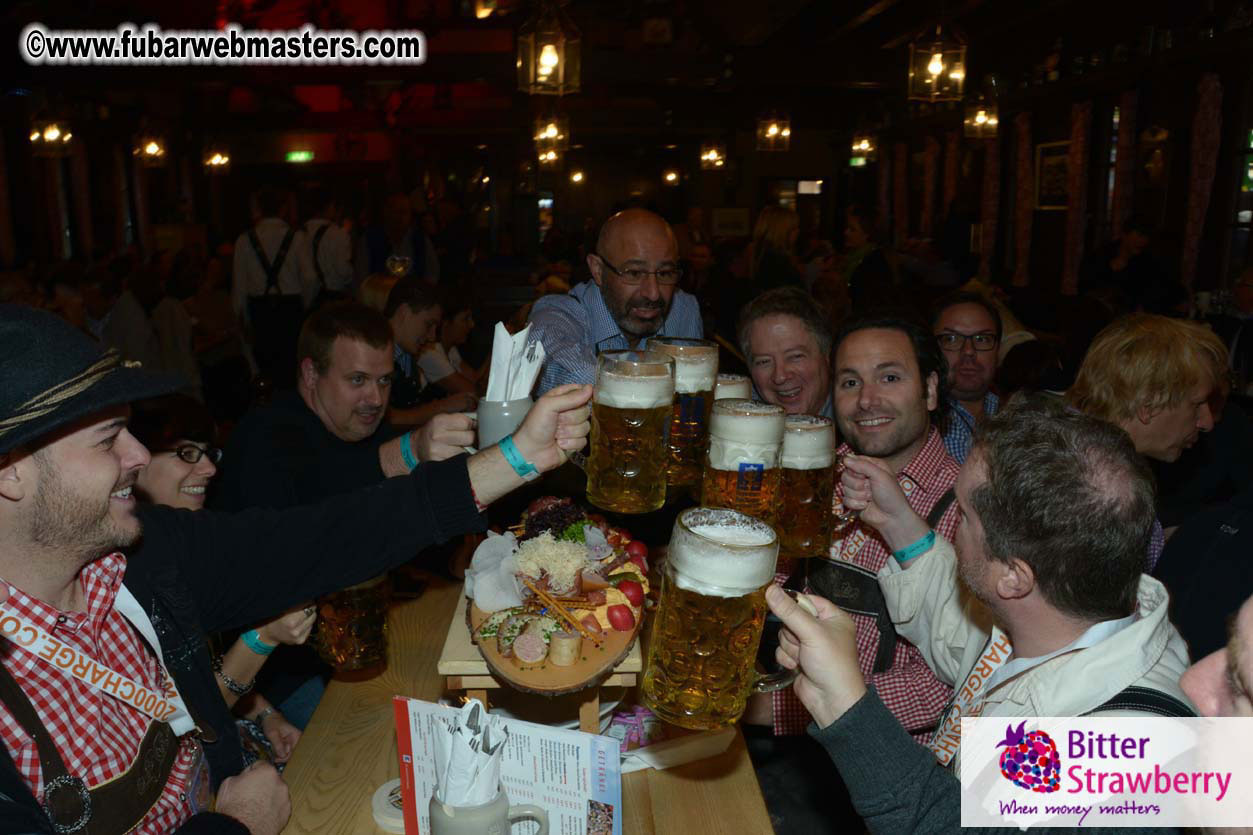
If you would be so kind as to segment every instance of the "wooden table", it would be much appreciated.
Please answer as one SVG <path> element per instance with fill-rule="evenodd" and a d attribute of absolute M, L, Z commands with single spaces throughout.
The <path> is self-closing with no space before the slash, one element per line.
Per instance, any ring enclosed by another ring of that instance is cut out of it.
<path fill-rule="evenodd" d="M 331 682 L 284 773 L 292 795 L 292 815 L 285 834 L 364 835 L 383 832 L 374 823 L 370 807 L 371 795 L 380 784 L 399 776 L 391 697 L 398 694 L 436 702 L 443 694 L 444 682 L 436 667 L 451 617 L 460 598 L 460 585 L 434 579 L 420 598 L 395 605 L 389 616 L 389 665 L 387 671 L 373 680 L 357 683 Z M 769 835 L 773 832 L 742 736 L 738 732 L 730 748 L 719 756 L 663 771 L 649 769 L 622 776 L 624 835 L 660 835 L 698 833 L 705 835 Z"/>

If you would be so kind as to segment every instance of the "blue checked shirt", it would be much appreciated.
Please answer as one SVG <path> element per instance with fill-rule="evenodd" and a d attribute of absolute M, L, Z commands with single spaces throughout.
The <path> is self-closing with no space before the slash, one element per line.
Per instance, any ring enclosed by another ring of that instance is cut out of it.
<path fill-rule="evenodd" d="M 944 445 L 949 453 L 959 464 L 963 464 L 970 453 L 973 443 L 973 434 L 976 423 L 974 416 L 955 399 L 950 396 L 949 401 L 950 410 L 946 420 L 943 436 Z M 984 399 L 984 411 L 986 415 L 994 415 L 999 407 L 999 398 L 993 392 L 988 392 Z"/>
<path fill-rule="evenodd" d="M 542 297 L 535 302 L 529 317 L 533 336 L 542 342 L 547 357 L 535 396 L 566 383 L 595 383 L 596 357 L 601 351 L 627 349 L 632 347 L 607 308 L 599 288 L 590 280 L 577 285 L 564 295 L 550 295 Z M 669 312 L 657 336 L 700 338 L 704 335 L 698 302 L 694 296 L 676 288 Z"/>

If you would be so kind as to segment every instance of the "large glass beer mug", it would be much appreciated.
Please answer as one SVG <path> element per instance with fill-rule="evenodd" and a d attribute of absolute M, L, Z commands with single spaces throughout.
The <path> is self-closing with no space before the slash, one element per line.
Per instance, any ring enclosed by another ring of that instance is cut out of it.
<path fill-rule="evenodd" d="M 747 376 L 728 373 L 719 373 L 716 378 L 714 398 L 717 400 L 734 398 L 751 399 L 752 393 L 752 387 L 751 382 Z"/>
<path fill-rule="evenodd" d="M 648 343 L 649 350 L 673 356 L 675 363 L 675 395 L 669 441 L 669 457 L 667 465 L 667 482 L 669 488 L 695 486 L 700 483 L 703 466 L 709 419 L 713 401 L 718 362 L 718 349 L 715 343 L 707 340 L 678 338 L 653 338 Z"/>
<path fill-rule="evenodd" d="M 602 509 L 623 513 L 647 513 L 661 508 L 666 498 L 666 467 L 668 456 L 668 439 L 674 396 L 674 358 L 651 351 L 610 351 L 599 354 L 593 403 L 589 452 L 586 467 L 588 501 Z"/>
<path fill-rule="evenodd" d="M 743 399 L 715 400 L 710 423 L 710 435 L 704 471 L 701 504 L 710 507 L 727 507 L 759 518 L 773 526 L 777 518 L 781 483 L 780 456 L 786 416 L 782 407 Z"/>
<path fill-rule="evenodd" d="M 311 641 L 322 660 L 332 667 L 336 680 L 361 681 L 378 675 L 387 668 L 387 606 L 390 590 L 388 576 L 383 574 L 359 584 L 323 596 L 317 600 L 319 619 Z"/>
<path fill-rule="evenodd" d="M 763 676 L 755 671 L 755 660 L 768 608 L 763 595 L 774 576 L 779 543 L 773 529 L 762 521 L 732 510 L 698 507 L 682 512 L 676 521 L 663 572 L 660 595 L 640 691 L 646 705 L 663 720 L 690 729 L 708 729 L 730 725 L 741 716 L 751 693 L 773 691 L 790 685 L 796 673 L 789 671 Z"/>
<path fill-rule="evenodd" d="M 832 420 L 812 415 L 789 415 L 786 420 L 782 452 L 782 510 L 779 518 L 787 521 L 780 528 L 780 562 L 823 555 L 828 551 L 832 530 L 832 502 L 834 487 L 835 434 Z"/>

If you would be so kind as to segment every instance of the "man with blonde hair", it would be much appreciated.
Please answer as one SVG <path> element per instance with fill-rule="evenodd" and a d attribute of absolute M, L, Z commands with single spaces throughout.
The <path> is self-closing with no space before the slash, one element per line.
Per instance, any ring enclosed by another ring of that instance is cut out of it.
<path fill-rule="evenodd" d="M 1066 394 L 1066 403 L 1079 411 L 1115 424 L 1128 432 L 1139 454 L 1165 462 L 1173 462 L 1196 441 L 1199 433 L 1212 430 L 1214 423 L 1208 400 L 1226 372 L 1226 350 L 1220 339 L 1208 328 L 1194 322 L 1141 313 L 1120 318 L 1099 333 L 1085 356 L 1074 385 Z"/>

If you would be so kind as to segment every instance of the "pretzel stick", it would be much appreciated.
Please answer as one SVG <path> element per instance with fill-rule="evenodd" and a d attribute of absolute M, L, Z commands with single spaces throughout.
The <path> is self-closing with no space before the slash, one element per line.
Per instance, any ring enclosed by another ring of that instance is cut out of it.
<path fill-rule="evenodd" d="M 579 621 L 554 598 L 546 592 L 538 588 L 527 577 L 522 577 L 522 582 L 542 601 L 582 634 L 599 647 L 602 641 Z"/>

